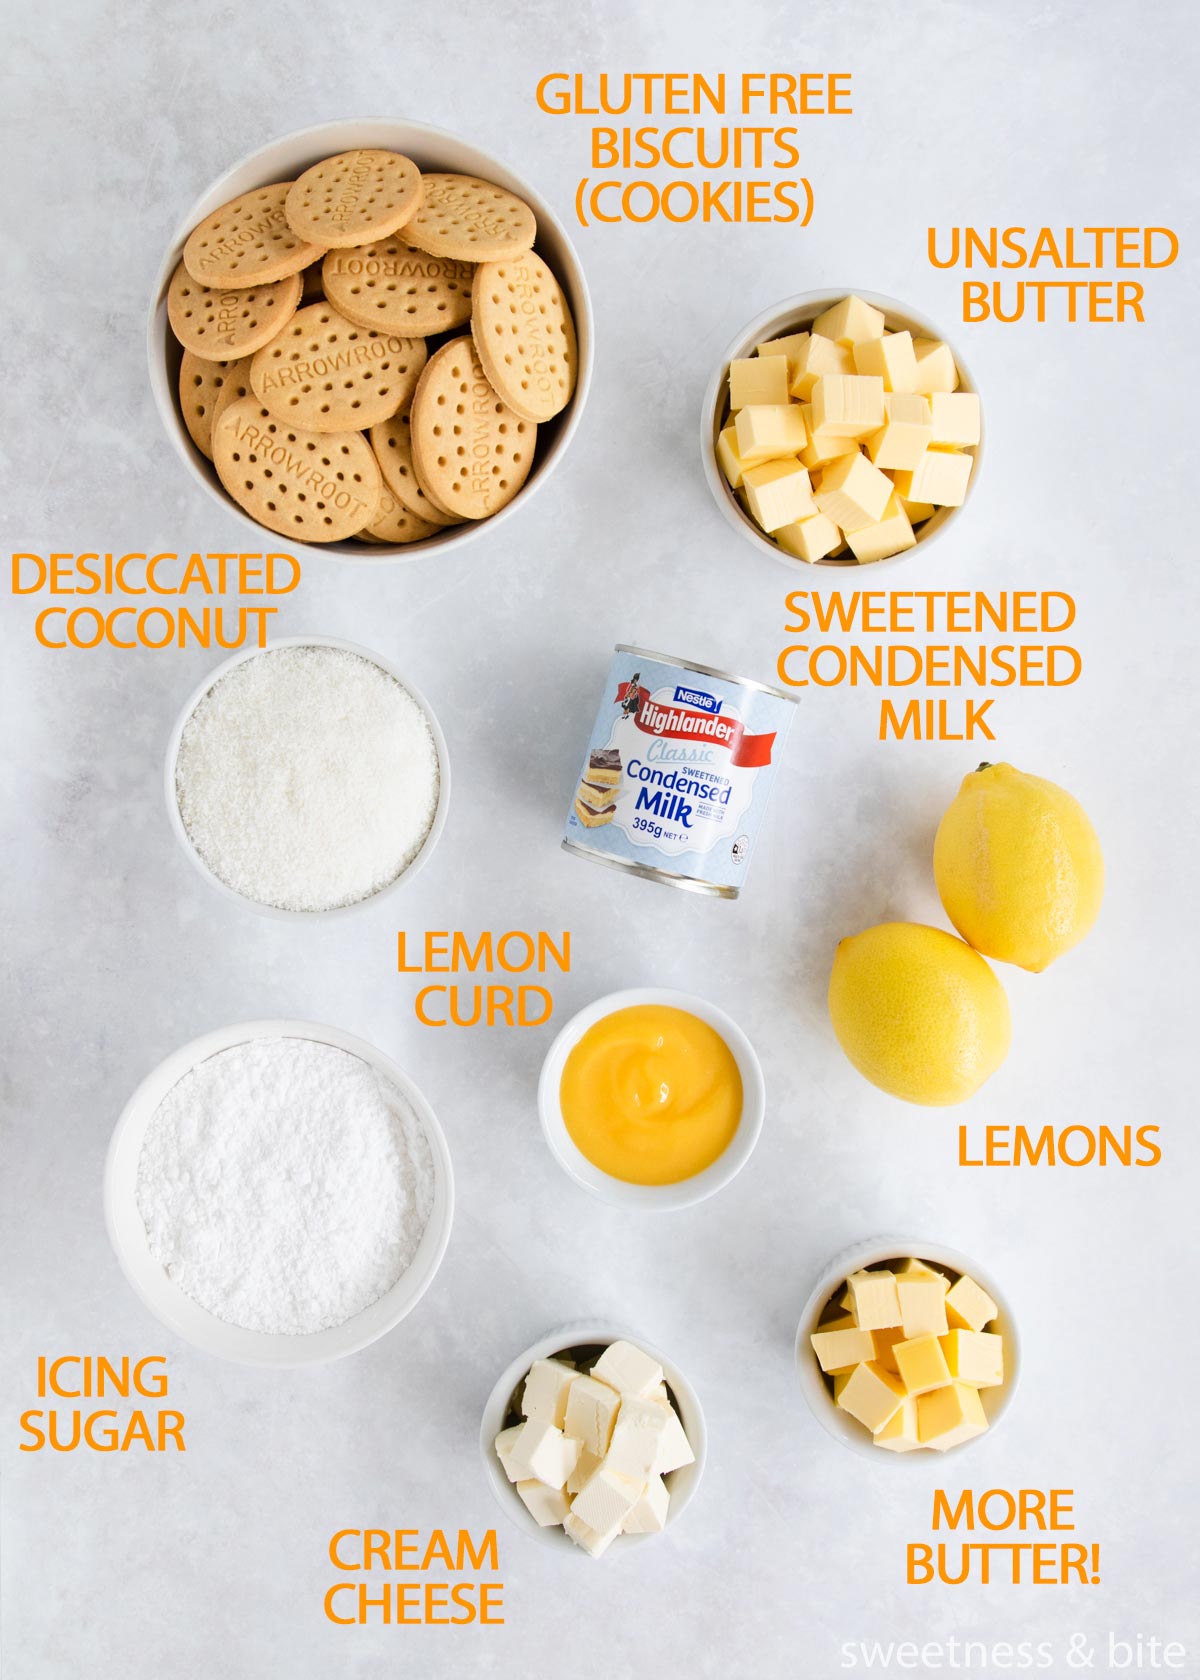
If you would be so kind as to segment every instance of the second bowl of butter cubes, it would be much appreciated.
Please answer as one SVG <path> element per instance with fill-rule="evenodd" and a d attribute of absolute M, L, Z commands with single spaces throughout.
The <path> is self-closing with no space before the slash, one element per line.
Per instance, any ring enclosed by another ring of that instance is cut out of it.
<path fill-rule="evenodd" d="M 787 564 L 860 565 L 900 556 L 939 536 L 952 524 L 977 481 L 983 440 L 980 398 L 966 365 L 933 324 L 901 302 L 871 293 L 838 291 L 801 295 L 774 305 L 751 322 L 730 345 L 710 380 L 701 419 L 701 445 L 706 476 L 715 501 L 730 524 L 754 544 Z"/>

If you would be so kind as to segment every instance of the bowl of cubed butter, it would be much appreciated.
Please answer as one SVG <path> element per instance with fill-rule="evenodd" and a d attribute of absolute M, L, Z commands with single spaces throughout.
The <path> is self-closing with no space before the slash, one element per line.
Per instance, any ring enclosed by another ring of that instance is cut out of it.
<path fill-rule="evenodd" d="M 940 1244 L 883 1237 L 858 1244 L 835 1257 L 812 1290 L 800 1321 L 796 1345 L 796 1367 L 804 1395 L 819 1424 L 848 1447 L 872 1458 L 922 1462 L 930 1451 L 941 1454 L 962 1449 L 996 1426 L 1012 1402 L 1019 1377 L 1020 1347 L 1013 1311 L 992 1277 L 966 1255 Z"/>
<path fill-rule="evenodd" d="M 728 522 L 754 544 L 787 564 L 860 565 L 902 556 L 945 532 L 965 504 L 977 480 L 984 438 L 980 400 L 969 370 L 935 325 L 902 303 L 875 293 L 839 291 L 801 295 L 773 306 L 750 323 L 729 346 L 707 389 L 701 423 L 702 458 L 710 490 Z"/>
<path fill-rule="evenodd" d="M 528 1535 L 559 1550 L 596 1559 L 654 1537 L 677 1520 L 697 1492 L 706 1457 L 706 1424 L 696 1393 L 678 1368 L 645 1340 L 604 1322 L 574 1323 L 545 1336 L 515 1359 L 500 1376 L 485 1407 L 479 1440 L 484 1469 L 496 1499 L 512 1522 Z"/>

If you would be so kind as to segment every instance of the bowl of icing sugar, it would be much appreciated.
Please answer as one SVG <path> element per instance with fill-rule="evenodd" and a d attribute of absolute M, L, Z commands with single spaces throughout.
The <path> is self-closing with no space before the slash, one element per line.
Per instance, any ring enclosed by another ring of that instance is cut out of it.
<path fill-rule="evenodd" d="M 170 1054 L 139 1086 L 118 1118 L 103 1175 L 106 1225 L 119 1263 L 135 1293 L 162 1324 L 202 1350 L 243 1363 L 281 1368 L 324 1363 L 358 1351 L 387 1332 L 411 1312 L 434 1279 L 448 1243 L 453 1213 L 453 1175 L 445 1137 L 427 1100 L 397 1065 L 368 1043 L 334 1027 L 278 1018 L 229 1026 L 199 1038 Z"/>

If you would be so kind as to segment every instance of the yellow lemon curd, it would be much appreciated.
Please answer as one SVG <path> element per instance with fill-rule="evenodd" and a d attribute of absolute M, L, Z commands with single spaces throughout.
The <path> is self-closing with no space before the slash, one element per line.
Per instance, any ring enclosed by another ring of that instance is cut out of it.
<path fill-rule="evenodd" d="M 615 1179 L 642 1185 L 671 1185 L 701 1173 L 725 1151 L 739 1126 L 743 1104 L 742 1080 L 735 1058 L 720 1034 L 693 1014 L 671 1007 L 650 1003 L 618 1010 L 589 1027 L 567 1056 L 560 1084 L 560 1106 L 569 1137 L 592 1164 Z"/>

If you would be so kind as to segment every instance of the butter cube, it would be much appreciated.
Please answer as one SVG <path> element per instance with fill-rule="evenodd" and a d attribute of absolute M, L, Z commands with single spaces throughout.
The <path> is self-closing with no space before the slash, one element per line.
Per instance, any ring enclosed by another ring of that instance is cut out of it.
<path fill-rule="evenodd" d="M 882 520 L 893 492 L 893 482 L 860 452 L 833 462 L 822 471 L 815 490 L 815 500 L 818 508 L 846 534 L 877 524 Z M 857 1320 L 862 1328 L 887 1327 L 864 1323 L 860 1315 Z M 860 1311 L 856 1292 L 856 1315 Z"/>
<path fill-rule="evenodd" d="M 932 1333 L 897 1342 L 894 1349 L 899 1375 L 907 1394 L 917 1396 L 945 1386 L 951 1381 L 951 1374 L 939 1340 Z"/>
<path fill-rule="evenodd" d="M 918 338 L 913 341 L 914 354 L 917 365 L 916 391 L 929 395 L 938 392 L 952 392 L 958 389 L 959 377 L 953 355 L 948 345 L 936 340 Z"/>
<path fill-rule="evenodd" d="M 885 420 L 883 379 L 879 377 L 848 375 L 821 375 L 814 384 L 811 396 L 813 433 L 852 438 L 863 438 L 881 427 Z"/>
<path fill-rule="evenodd" d="M 507 1461 L 502 1460 L 510 1480 L 515 1481 L 535 1479 L 549 1487 L 561 1489 L 575 1466 L 580 1450 L 578 1441 L 568 1437 L 553 1424 L 539 1419 L 531 1419 L 520 1425 L 509 1449 Z"/>
<path fill-rule="evenodd" d="M 752 516 L 762 529 L 768 533 L 817 513 L 809 473 L 796 458 L 766 462 L 745 470 L 745 487 Z"/>
<path fill-rule="evenodd" d="M 886 392 L 911 393 L 916 391 L 917 366 L 911 333 L 903 331 L 856 343 L 853 348 L 855 371 L 861 375 L 876 375 L 882 377 Z"/>
<path fill-rule="evenodd" d="M 863 1330 L 885 1329 L 900 1326 L 901 1320 L 895 1276 L 889 1269 L 874 1270 L 858 1270 L 847 1279 L 847 1286 L 851 1293 L 856 1324 Z"/>
<path fill-rule="evenodd" d="M 902 499 L 928 502 L 936 506 L 960 506 L 965 499 L 974 458 L 967 454 L 929 447 L 921 456 L 915 468 L 910 471 L 898 470 L 895 475 L 895 488 Z"/>
<path fill-rule="evenodd" d="M 568 1392 L 564 1428 L 567 1435 L 598 1457 L 603 1457 L 607 1450 L 621 1403 L 620 1395 L 607 1384 L 590 1376 L 576 1378 Z"/>
<path fill-rule="evenodd" d="M 895 1356 L 895 1344 L 905 1339 L 905 1331 L 902 1325 L 870 1332 L 874 1344 L 876 1361 L 889 1370 L 898 1373 L 898 1366 Z"/>
<path fill-rule="evenodd" d="M 827 1374 L 838 1372 L 875 1358 L 875 1349 L 871 1333 L 852 1326 L 823 1327 L 810 1334 L 810 1342 L 823 1372 Z"/>
<path fill-rule="evenodd" d="M 832 1385 L 835 1404 L 839 1399 L 841 1394 L 854 1372 L 859 1367 L 855 1365 L 832 1374 Z"/>
<path fill-rule="evenodd" d="M 997 1386 L 1003 1382 L 1003 1337 L 997 1333 L 953 1329 L 941 1338 L 941 1344 L 951 1376 L 978 1388 Z"/>
<path fill-rule="evenodd" d="M 935 392 L 930 398 L 933 444 L 952 448 L 969 447 L 979 444 L 981 435 L 981 420 L 980 401 L 977 394 L 959 391 L 954 393 Z"/>
<path fill-rule="evenodd" d="M 866 340 L 880 339 L 885 329 L 884 313 L 856 296 L 850 295 L 818 316 L 813 324 L 813 333 L 822 335 L 844 346 L 853 346 Z"/>
<path fill-rule="evenodd" d="M 564 1490 L 572 1496 L 578 1493 L 591 1475 L 603 1461 L 602 1457 L 591 1452 L 586 1448 L 581 1448 L 575 1467 L 567 1479 Z"/>
<path fill-rule="evenodd" d="M 522 1399 L 522 1412 L 525 1418 L 538 1418 L 552 1423 L 561 1429 L 564 1423 L 568 1390 L 578 1374 L 575 1369 L 556 1360 L 538 1360 L 533 1363 L 525 1380 Z"/>
<path fill-rule="evenodd" d="M 899 1378 L 877 1362 L 868 1362 L 855 1367 L 837 1400 L 837 1405 L 874 1434 L 884 1428 L 905 1400 L 905 1391 Z"/>
<path fill-rule="evenodd" d="M 736 445 L 743 471 L 767 460 L 797 455 L 807 443 L 808 436 L 800 404 L 750 405 L 739 412 L 735 422 Z"/>
<path fill-rule="evenodd" d="M 742 485 L 743 465 L 738 453 L 735 424 L 730 424 L 719 433 L 716 445 L 716 454 L 719 467 L 728 484 L 735 490 Z"/>
<path fill-rule="evenodd" d="M 858 451 L 859 443 L 857 439 L 851 438 L 834 437 L 827 434 L 819 434 L 812 430 L 811 409 L 809 404 L 809 423 L 810 443 L 800 454 L 801 462 L 812 471 L 833 460 Z"/>
<path fill-rule="evenodd" d="M 919 1449 L 917 1406 L 916 1400 L 910 1397 L 905 1400 L 899 1409 L 883 1427 L 874 1433 L 873 1440 L 875 1445 L 889 1451 L 906 1452 Z"/>
<path fill-rule="evenodd" d="M 817 379 L 825 375 L 849 375 L 854 373 L 853 359 L 849 350 L 835 343 L 830 339 L 815 332 L 809 336 L 808 342 L 800 347 L 795 359 L 795 368 L 790 381 L 790 395 L 805 401 L 810 398 Z"/>
<path fill-rule="evenodd" d="M 574 1500 L 571 1508 L 580 1520 L 596 1532 L 605 1532 L 614 1527 L 620 1528 L 625 1518 L 641 1498 L 647 1484 L 644 1479 L 633 1479 L 613 1469 L 605 1462 L 594 1473 Z"/>
<path fill-rule="evenodd" d="M 774 533 L 775 540 L 786 552 L 809 563 L 814 563 L 833 552 L 841 544 L 841 534 L 838 527 L 821 512 L 810 515 L 776 529 Z"/>
<path fill-rule="evenodd" d="M 908 500 L 898 496 L 901 505 L 904 509 L 912 526 L 920 524 L 930 518 L 936 510 L 933 504 Z"/>
<path fill-rule="evenodd" d="M 783 355 L 787 357 L 789 370 L 789 386 L 798 371 L 798 360 L 811 335 L 806 331 L 763 343 L 757 346 L 756 353 L 759 357 Z"/>
<path fill-rule="evenodd" d="M 627 1514 L 622 1523 L 622 1533 L 642 1533 L 659 1532 L 664 1528 L 669 1504 L 669 1493 L 661 1476 L 652 1476 L 648 1481 L 640 1498 Z"/>
<path fill-rule="evenodd" d="M 620 1528 L 616 1527 L 603 1532 L 595 1531 L 571 1510 L 565 1519 L 563 1525 L 565 1531 L 571 1539 L 593 1558 L 601 1557 L 620 1532 Z"/>
<path fill-rule="evenodd" d="M 916 1257 L 909 1257 L 904 1260 L 899 1270 L 901 1275 L 909 1275 L 937 1280 L 944 1292 L 950 1287 L 950 1280 L 943 1272 L 931 1267 L 927 1263 Z"/>
<path fill-rule="evenodd" d="M 947 1334 L 946 1291 L 942 1283 L 932 1278 L 924 1278 L 911 1273 L 898 1275 L 897 1282 L 903 1328 L 907 1339 L 930 1335 L 941 1337 Z"/>
<path fill-rule="evenodd" d="M 866 446 L 871 460 L 882 469 L 914 469 L 923 453 L 933 440 L 933 428 L 929 399 L 917 394 L 885 392 L 884 401 L 885 418 L 883 428 L 867 437 Z"/>
<path fill-rule="evenodd" d="M 948 1386 L 920 1396 L 917 1400 L 918 1437 L 921 1445 L 943 1452 L 986 1431 L 988 1420 L 976 1389 L 962 1382 L 953 1382 Z"/>
<path fill-rule="evenodd" d="M 521 1430 L 521 1425 L 515 1425 L 500 1432 L 494 1442 L 495 1450 L 510 1483 L 517 1483 L 520 1474 L 514 1471 L 511 1460 L 512 1450 Z"/>
<path fill-rule="evenodd" d="M 788 363 L 786 357 L 771 356 L 735 359 L 730 363 L 729 375 L 730 409 L 735 412 L 749 405 L 782 405 L 788 402 Z"/>
<path fill-rule="evenodd" d="M 892 494 L 880 521 L 855 531 L 848 530 L 846 534 L 849 545 L 859 563 L 875 562 L 891 556 L 915 545 L 916 539 L 907 516 L 898 498 Z"/>
<path fill-rule="evenodd" d="M 980 1332 L 991 1322 L 998 1317 L 998 1306 L 981 1286 L 964 1274 L 949 1290 L 946 1297 L 947 1318 L 950 1327 Z"/>
<path fill-rule="evenodd" d="M 516 1491 L 539 1526 L 555 1526 L 563 1523 L 571 1507 L 564 1490 L 551 1488 L 536 1480 L 524 1480 L 516 1483 Z"/>
<path fill-rule="evenodd" d="M 622 1395 L 645 1396 L 663 1381 L 663 1366 L 636 1346 L 624 1340 L 618 1340 L 609 1346 L 592 1368 L 593 1377 L 607 1383 Z"/>
<path fill-rule="evenodd" d="M 606 1460 L 606 1467 L 644 1484 L 652 1474 L 663 1475 L 695 1460 L 675 1412 L 648 1399 L 629 1397 L 622 1402 Z"/>

